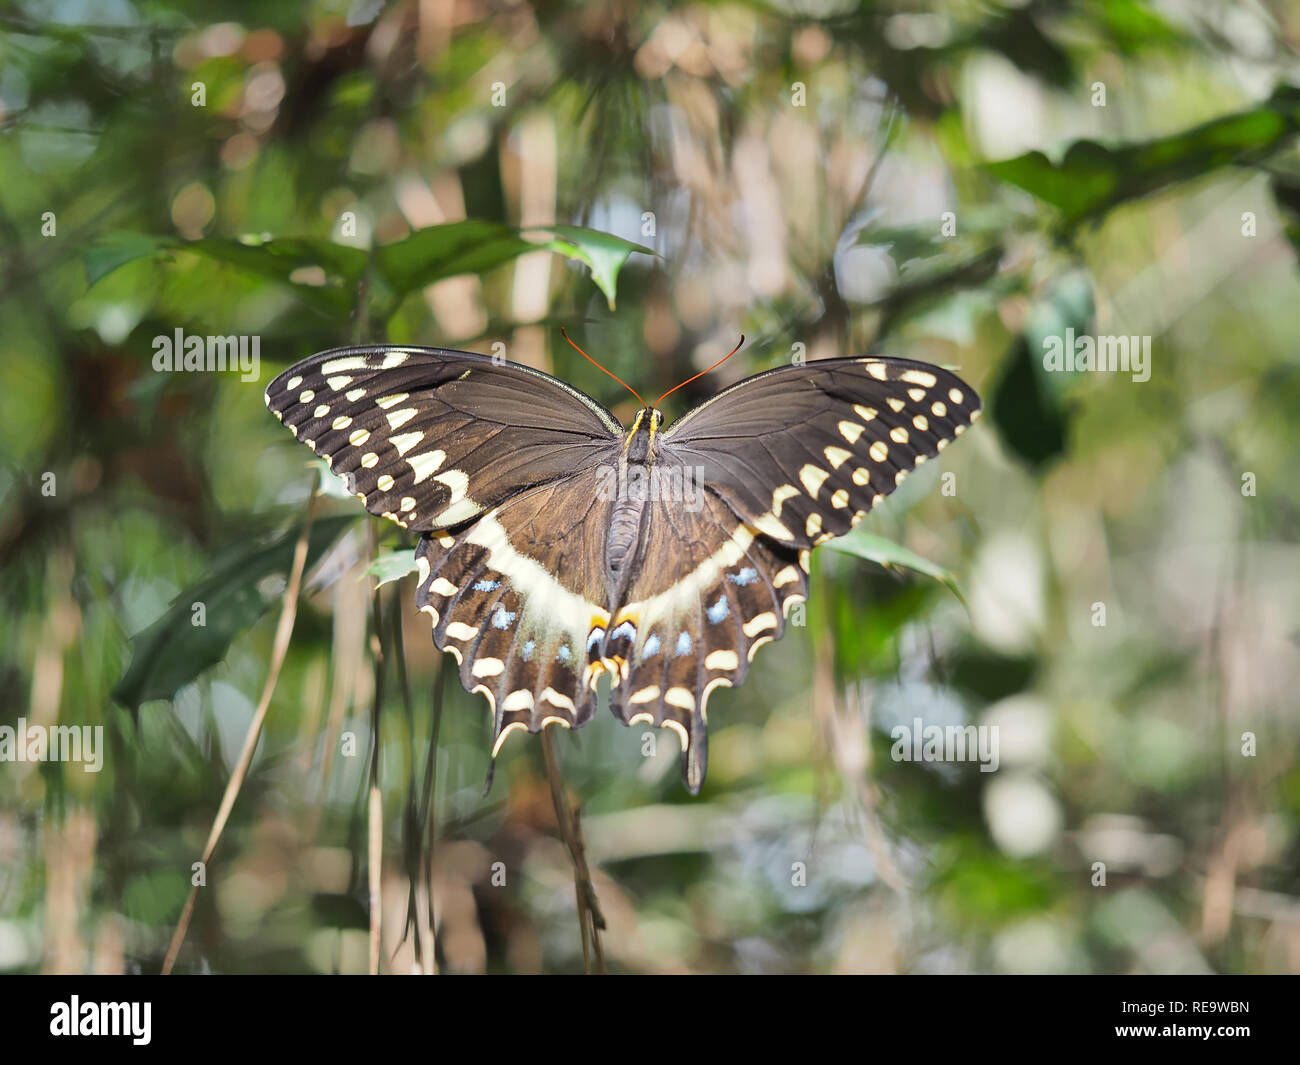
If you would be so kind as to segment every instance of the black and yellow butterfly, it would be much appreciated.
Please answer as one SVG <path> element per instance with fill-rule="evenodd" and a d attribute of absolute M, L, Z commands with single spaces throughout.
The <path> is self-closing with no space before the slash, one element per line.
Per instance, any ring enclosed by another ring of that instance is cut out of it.
<path fill-rule="evenodd" d="M 672 728 L 682 740 L 686 786 L 697 793 L 706 775 L 708 698 L 717 687 L 740 684 L 759 646 L 782 636 L 791 605 L 806 599 L 811 548 L 851 529 L 917 465 L 936 455 L 978 416 L 981 401 L 968 385 L 942 368 L 910 360 L 867 357 L 822 360 L 770 370 L 731 385 L 666 428 L 658 404 L 642 405 L 628 430 L 602 405 L 547 373 L 463 351 L 399 346 L 358 346 L 316 354 L 280 374 L 266 390 L 266 405 L 302 441 L 323 457 L 371 512 L 419 533 L 417 604 L 432 618 L 435 646 L 456 658 L 464 688 L 484 695 L 493 710 L 493 758 L 512 730 L 583 726 L 594 714 L 598 678 L 611 676 L 611 709 L 620 722 Z"/>

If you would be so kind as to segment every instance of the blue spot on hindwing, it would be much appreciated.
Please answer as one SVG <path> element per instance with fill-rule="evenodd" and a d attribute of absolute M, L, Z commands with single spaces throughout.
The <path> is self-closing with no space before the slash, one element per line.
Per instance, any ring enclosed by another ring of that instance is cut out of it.
<path fill-rule="evenodd" d="M 476 582 L 473 586 L 473 590 L 481 592 L 493 591 L 500 587 L 500 582 L 495 580 L 487 579 L 483 579 Z"/>
<path fill-rule="evenodd" d="M 557 660 L 568 662 L 571 660 L 572 656 L 571 650 L 567 644 L 559 647 L 557 654 Z"/>
<path fill-rule="evenodd" d="M 623 638 L 634 639 L 636 632 L 635 626 L 629 621 L 625 621 L 611 631 L 610 636 L 611 640 Z"/>
<path fill-rule="evenodd" d="M 531 659 L 535 646 L 535 640 L 529 639 L 523 646 L 521 653 L 522 661 L 527 662 Z"/>
<path fill-rule="evenodd" d="M 737 573 L 728 575 L 728 580 L 737 585 L 744 586 L 753 582 L 757 577 L 757 572 L 755 568 L 751 567 L 746 567 Z"/>
<path fill-rule="evenodd" d="M 717 625 L 729 616 L 729 606 L 725 595 L 721 595 L 717 602 L 707 609 L 706 613 L 710 622 Z"/>
<path fill-rule="evenodd" d="M 643 648 L 642 659 L 652 657 L 660 651 L 660 640 L 657 634 L 651 634 L 646 640 Z"/>
<path fill-rule="evenodd" d="M 518 613 L 506 611 L 503 607 L 498 606 L 492 617 L 491 622 L 494 628 L 501 630 L 507 629 L 516 619 Z"/>
<path fill-rule="evenodd" d="M 683 631 L 679 636 L 676 645 L 675 652 L 676 656 L 681 656 L 689 653 L 691 648 L 692 642 L 689 633 Z"/>

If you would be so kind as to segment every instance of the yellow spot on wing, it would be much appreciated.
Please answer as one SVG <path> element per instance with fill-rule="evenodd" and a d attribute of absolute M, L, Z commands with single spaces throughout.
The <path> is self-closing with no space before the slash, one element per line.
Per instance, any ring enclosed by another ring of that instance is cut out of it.
<path fill-rule="evenodd" d="M 497 756 L 506 739 L 512 731 L 527 728 L 526 723 L 519 721 L 515 721 L 507 725 L 496 739 L 491 752 L 493 759 Z"/>
<path fill-rule="evenodd" d="M 785 501 L 790 498 L 795 497 L 799 495 L 799 489 L 792 485 L 784 484 L 777 488 L 773 493 L 772 506 L 772 514 L 779 519 Z"/>
<path fill-rule="evenodd" d="M 686 728 L 680 723 L 674 720 L 668 719 L 663 722 L 661 727 L 666 727 L 671 729 L 677 733 L 681 744 L 681 749 L 684 753 L 688 748 L 689 744 L 689 737 Z"/>
<path fill-rule="evenodd" d="M 786 566 L 776 574 L 773 580 L 773 586 L 778 588 L 788 583 L 799 581 L 799 576 L 798 572 L 794 566 Z"/>
<path fill-rule="evenodd" d="M 829 476 L 829 472 L 811 464 L 806 464 L 800 469 L 799 477 L 809 495 L 815 498 L 824 482 Z"/>
<path fill-rule="evenodd" d="M 693 710 L 695 706 L 695 699 L 691 692 L 683 687 L 674 687 L 667 690 L 664 694 L 664 702 L 680 709 Z"/>
<path fill-rule="evenodd" d="M 324 363 L 320 368 L 323 375 L 328 376 L 338 373 L 357 370 L 364 370 L 369 368 L 363 356 L 349 356 Z"/>
<path fill-rule="evenodd" d="M 576 713 L 576 707 L 572 699 L 565 695 L 555 691 L 552 687 L 547 687 L 541 695 L 541 701 L 550 703 L 555 706 L 568 710 L 572 713 Z"/>
<path fill-rule="evenodd" d="M 519 689 L 508 694 L 501 704 L 503 712 L 534 709 L 534 697 L 532 692 L 526 689 Z"/>
<path fill-rule="evenodd" d="M 411 457 L 406 460 L 412 468 L 414 475 L 414 483 L 418 484 L 434 473 L 440 468 L 446 457 L 445 452 L 436 450 Z"/>
<path fill-rule="evenodd" d="M 401 456 L 403 456 L 415 446 L 423 441 L 424 437 L 424 433 L 420 431 L 395 436 L 391 437 L 391 442 Z"/>
<path fill-rule="evenodd" d="M 738 669 L 739 663 L 738 655 L 734 651 L 722 649 L 712 652 L 705 659 L 704 664 L 707 669 L 728 670 Z"/>
<path fill-rule="evenodd" d="M 851 452 L 842 448 L 833 446 L 829 446 L 824 449 L 824 454 L 827 460 L 834 469 L 838 469 L 846 461 L 851 457 Z"/>

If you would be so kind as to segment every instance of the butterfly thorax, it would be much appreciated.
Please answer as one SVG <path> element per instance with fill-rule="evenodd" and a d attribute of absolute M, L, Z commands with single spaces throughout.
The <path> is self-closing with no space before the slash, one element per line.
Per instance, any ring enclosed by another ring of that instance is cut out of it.
<path fill-rule="evenodd" d="M 635 561 L 645 515 L 651 469 L 655 461 L 655 438 L 663 417 L 662 412 L 644 407 L 637 414 L 625 439 L 619 462 L 617 482 L 618 491 L 610 517 L 606 540 L 606 566 L 611 589 L 621 591 L 631 563 Z"/>

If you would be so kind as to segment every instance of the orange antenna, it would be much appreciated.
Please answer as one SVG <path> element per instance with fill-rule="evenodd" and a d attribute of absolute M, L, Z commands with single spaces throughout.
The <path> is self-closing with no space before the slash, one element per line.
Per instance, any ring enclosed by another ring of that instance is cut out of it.
<path fill-rule="evenodd" d="M 560 331 L 565 340 L 576 350 L 603 372 L 617 381 L 631 392 L 638 400 L 644 409 L 646 405 L 639 393 L 629 385 L 595 360 L 579 347 L 569 338 L 562 325 Z"/>
<path fill-rule="evenodd" d="M 691 382 L 715 369 L 737 352 L 743 345 L 745 338 L 742 333 L 739 343 L 724 357 L 705 370 L 698 373 L 677 385 L 673 388 L 661 395 L 654 405 L 656 409 L 664 398 Z"/>

